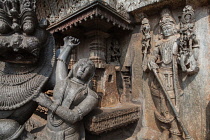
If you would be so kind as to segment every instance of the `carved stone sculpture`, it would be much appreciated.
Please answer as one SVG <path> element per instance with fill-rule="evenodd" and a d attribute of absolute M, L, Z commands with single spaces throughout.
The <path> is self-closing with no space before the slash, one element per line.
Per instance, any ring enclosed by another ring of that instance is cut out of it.
<path fill-rule="evenodd" d="M 30 117 L 36 109 L 37 104 L 31 100 L 40 92 L 41 92 L 48 79 L 51 74 L 54 63 L 54 39 L 50 34 L 46 32 L 47 23 L 44 19 L 42 22 L 38 23 L 35 12 L 35 4 L 34 0 L 1 0 L 0 3 L 0 72 L 0 139 L 6 139 L 10 140 L 19 138 L 20 139 L 33 139 L 33 137 L 28 137 L 24 131 L 24 124 Z"/>
<path fill-rule="evenodd" d="M 192 7 L 188 5 L 183 10 L 183 14 L 181 18 L 180 29 L 180 52 L 180 62 L 182 70 L 189 73 L 195 73 L 199 70 L 197 62 L 198 56 L 198 48 L 199 50 L 198 39 L 197 41 L 194 29 L 195 31 L 195 16 L 194 11 Z"/>
<path fill-rule="evenodd" d="M 159 24 L 161 32 L 161 38 L 157 42 L 151 53 L 149 60 L 149 67 L 154 73 L 155 77 L 151 84 L 151 91 L 154 103 L 156 108 L 155 115 L 157 119 L 160 123 L 163 130 L 159 140 L 166 140 L 171 139 L 176 140 L 180 140 L 183 138 L 187 139 L 191 139 L 191 138 L 188 132 L 179 116 L 179 101 L 181 94 L 182 96 L 182 91 L 180 86 L 178 72 L 178 64 L 187 69 L 181 69 L 184 71 L 191 72 L 195 70 L 194 66 L 190 64 L 187 68 L 188 63 L 186 61 L 188 57 L 184 58 L 183 53 L 184 49 L 191 48 L 189 51 L 193 51 L 191 46 L 198 43 L 196 41 L 192 41 L 192 36 L 195 37 L 195 35 L 189 35 L 190 32 L 192 33 L 193 31 L 189 31 L 189 25 L 186 25 L 186 30 L 184 30 L 184 24 L 183 24 L 180 40 L 176 27 L 176 23 L 169 10 L 168 9 L 164 9 L 161 14 L 161 18 Z M 142 41 L 144 48 L 145 46 L 145 42 L 146 34 Z M 194 57 L 193 52 L 190 52 L 190 57 Z M 186 37 L 186 33 L 190 38 Z M 184 9 L 190 8 L 189 6 Z M 181 56 L 181 62 L 179 60 Z"/>
<path fill-rule="evenodd" d="M 56 85 L 54 89 L 53 100 L 47 97 L 42 93 L 35 99 L 39 104 L 48 108 L 49 110 L 47 118 L 47 124 L 42 133 L 44 135 L 37 139 L 54 140 L 79 140 L 84 139 L 85 133 L 82 121 L 83 117 L 89 113 L 93 108 L 95 108 L 98 102 L 98 97 L 96 93 L 90 89 L 90 81 L 94 75 L 95 71 L 95 65 L 91 60 L 87 59 L 80 59 L 73 67 L 69 74 L 67 72 L 67 65 L 68 60 L 67 59 L 70 53 L 74 46 L 78 45 L 78 40 L 72 37 L 67 37 L 63 40 L 65 41 L 63 49 L 59 56 L 57 60 L 56 77 Z"/>
<path fill-rule="evenodd" d="M 108 51 L 107 55 L 108 55 L 107 61 L 112 64 L 116 64 L 119 65 L 120 61 L 120 59 L 121 55 L 119 42 L 115 39 L 113 39 L 109 42 L 108 46 L 109 44 L 109 47 L 107 51 Z"/>
<path fill-rule="evenodd" d="M 151 48 L 151 40 L 150 27 L 149 20 L 147 18 L 143 18 L 142 23 L 141 30 L 143 34 L 142 45 L 143 58 L 142 67 L 144 71 L 146 71 L 148 67 L 147 62 L 148 64 L 148 60 L 147 60 L 150 48 Z"/>

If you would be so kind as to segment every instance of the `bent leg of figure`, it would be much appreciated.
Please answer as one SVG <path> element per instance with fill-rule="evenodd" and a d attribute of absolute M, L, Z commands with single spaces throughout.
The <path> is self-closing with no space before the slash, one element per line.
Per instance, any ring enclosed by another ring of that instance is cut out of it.
<path fill-rule="evenodd" d="M 170 131 L 172 139 L 173 140 L 182 140 L 182 136 L 181 132 L 179 128 L 176 120 L 174 120 L 173 122 L 172 120 Z"/>
<path fill-rule="evenodd" d="M 29 132 L 25 130 L 24 131 L 22 134 L 19 139 L 22 140 L 35 140 L 35 136 L 33 135 Z"/>
<path fill-rule="evenodd" d="M 163 131 L 161 135 L 158 140 L 168 140 L 169 138 L 169 134 L 170 134 L 168 125 L 166 124 L 162 124 L 161 129 L 162 127 Z"/>
<path fill-rule="evenodd" d="M 17 139 L 20 137 L 24 130 L 24 126 L 19 124 L 18 122 L 10 119 L 1 119 L 0 122 L 0 139 L 3 140 L 8 140 L 6 139 L 10 140 Z"/>
<path fill-rule="evenodd" d="M 169 134 L 170 134 L 169 130 L 170 126 L 170 123 L 168 123 L 168 119 L 166 118 L 168 118 L 166 114 L 166 112 L 168 112 L 165 99 L 160 93 L 160 90 L 155 90 L 153 89 L 152 91 L 153 99 L 156 109 L 155 114 L 156 118 L 159 122 L 160 125 L 159 125 L 163 131 L 162 132 L 160 138 L 159 136 L 159 140 L 168 140 L 169 138 Z"/>
<path fill-rule="evenodd" d="M 182 133 L 178 125 L 176 118 L 174 118 L 174 120 L 170 123 L 171 125 L 170 129 L 171 137 L 172 140 L 182 140 Z M 171 115 L 174 114 L 173 111 L 169 105 L 168 103 L 168 108 Z M 173 104 L 175 104 L 175 100 L 173 97 L 172 100 Z"/>

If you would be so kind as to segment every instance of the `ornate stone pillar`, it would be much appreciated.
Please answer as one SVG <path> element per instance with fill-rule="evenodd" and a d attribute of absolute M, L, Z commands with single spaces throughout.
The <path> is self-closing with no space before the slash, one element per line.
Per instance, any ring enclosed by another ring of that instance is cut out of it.
<path fill-rule="evenodd" d="M 123 83 L 123 92 L 121 96 L 121 99 L 120 99 L 122 103 L 130 102 L 132 97 L 130 96 L 132 96 L 131 77 L 130 67 L 123 67 L 121 71 L 122 75 Z"/>
<path fill-rule="evenodd" d="M 70 59 L 68 68 L 71 69 L 73 68 L 73 66 L 77 61 L 77 51 L 76 47 L 73 51 L 72 49 L 72 52 L 70 56 Z"/>
<path fill-rule="evenodd" d="M 89 56 L 90 60 L 92 60 L 95 64 L 96 68 L 104 68 L 106 63 L 106 45 L 105 41 L 109 36 L 110 35 L 106 33 L 98 30 L 95 30 L 87 33 L 86 34 L 90 40 L 89 49 Z"/>

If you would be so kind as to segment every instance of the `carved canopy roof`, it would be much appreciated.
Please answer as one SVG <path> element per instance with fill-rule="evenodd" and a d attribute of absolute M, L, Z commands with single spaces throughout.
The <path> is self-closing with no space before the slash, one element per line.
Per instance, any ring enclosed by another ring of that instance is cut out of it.
<path fill-rule="evenodd" d="M 56 22 L 51 24 L 48 28 L 48 30 L 52 33 L 58 32 L 62 32 L 66 30 L 70 29 L 75 26 L 76 26 L 81 23 L 90 19 L 99 18 L 104 20 L 105 18 L 107 23 L 108 22 L 120 29 L 125 30 L 131 30 L 134 28 L 130 25 L 131 21 L 130 20 L 121 14 L 116 11 L 117 10 L 113 8 L 104 2 L 102 1 L 94 1 L 86 6 L 74 12 L 75 13 L 68 14 L 61 19 L 56 21 Z"/>

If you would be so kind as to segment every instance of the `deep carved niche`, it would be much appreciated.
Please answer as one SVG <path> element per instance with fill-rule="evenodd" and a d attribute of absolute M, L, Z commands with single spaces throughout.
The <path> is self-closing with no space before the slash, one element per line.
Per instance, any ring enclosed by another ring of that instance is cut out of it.
<path fill-rule="evenodd" d="M 108 42 L 107 45 L 107 63 L 111 64 L 120 65 L 120 56 L 121 58 L 120 46 L 119 41 L 116 39 L 112 38 L 106 41 Z"/>

